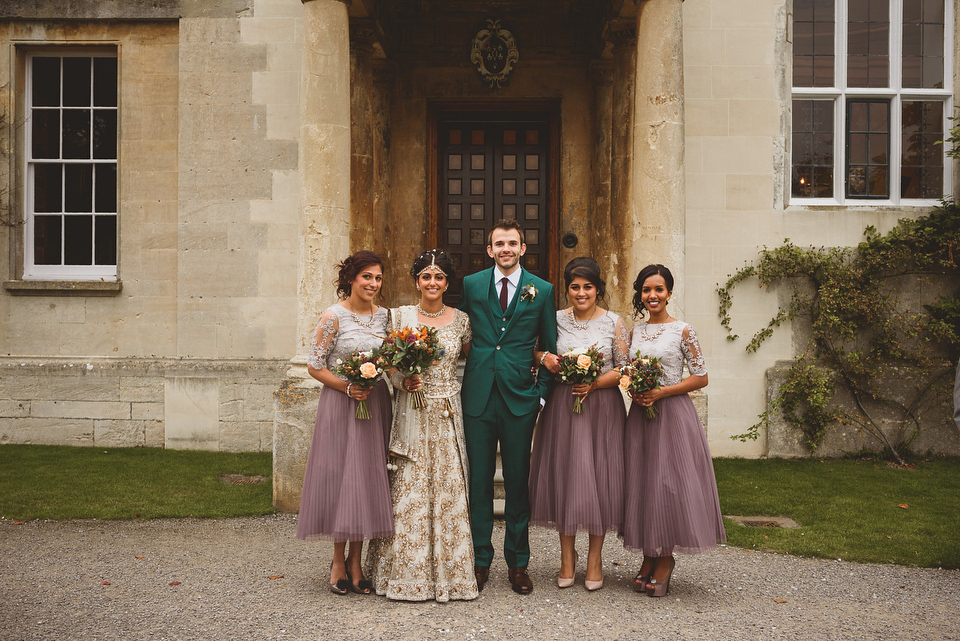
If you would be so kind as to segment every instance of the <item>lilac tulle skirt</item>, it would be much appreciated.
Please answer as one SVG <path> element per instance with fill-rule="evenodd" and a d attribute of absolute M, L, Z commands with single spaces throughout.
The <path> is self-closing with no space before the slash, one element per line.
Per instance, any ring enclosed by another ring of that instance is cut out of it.
<path fill-rule="evenodd" d="M 624 472 L 623 465 L 623 444 L 625 413 L 623 400 L 618 388 L 601 389 L 590 394 L 584 403 L 582 415 L 573 412 L 572 386 L 563 384 L 555 388 L 542 412 L 536 429 L 529 482 L 532 523 L 553 528 L 563 535 L 574 535 L 581 530 L 599 536 L 610 530 L 620 530 L 623 521 Z"/>
<path fill-rule="evenodd" d="M 371 392 L 367 400 L 371 419 L 355 419 L 357 402 L 334 388 L 325 387 L 320 394 L 314 432 L 306 466 L 296 536 L 303 540 L 326 539 L 336 542 L 368 540 L 394 534 L 393 513 L 386 467 L 386 446 L 392 418 L 391 400 L 385 383 L 381 381 Z"/>
<path fill-rule="evenodd" d="M 627 418 L 624 437 L 626 478 L 623 536 L 624 547 L 632 551 L 642 551 L 645 556 L 667 556 L 677 552 L 692 554 L 708 551 L 726 539 L 720 509 L 713 466 L 705 433 L 690 397 L 685 394 L 659 399 L 655 405 L 659 412 L 658 417 L 647 419 L 641 406 L 633 403 Z"/>

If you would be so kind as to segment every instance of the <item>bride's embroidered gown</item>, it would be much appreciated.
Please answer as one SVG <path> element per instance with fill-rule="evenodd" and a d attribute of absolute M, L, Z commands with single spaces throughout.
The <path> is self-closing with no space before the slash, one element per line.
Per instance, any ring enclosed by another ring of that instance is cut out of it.
<path fill-rule="evenodd" d="M 390 473 L 395 535 L 374 541 L 370 546 L 365 569 L 377 593 L 398 600 L 418 601 L 434 599 L 440 601 L 473 599 L 478 596 L 467 497 L 467 464 L 460 399 L 460 384 L 456 376 L 457 358 L 462 346 L 471 340 L 470 324 L 466 314 L 458 310 L 453 321 L 437 328 L 445 352 L 444 356 L 421 376 L 428 407 L 419 411 L 410 407 L 410 394 L 397 389 L 394 421 L 403 423 L 409 412 L 416 428 L 407 447 L 391 447 L 392 453 L 402 449 L 409 458 L 396 458 L 398 469 Z M 394 328 L 417 325 L 416 309 L 402 306 L 394 314 Z"/>

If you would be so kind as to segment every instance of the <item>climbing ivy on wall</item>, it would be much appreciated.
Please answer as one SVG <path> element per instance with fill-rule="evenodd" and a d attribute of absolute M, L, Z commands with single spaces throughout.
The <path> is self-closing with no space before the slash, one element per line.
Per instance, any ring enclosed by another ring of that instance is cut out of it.
<path fill-rule="evenodd" d="M 787 241 L 780 247 L 762 250 L 758 260 L 736 271 L 718 291 L 720 321 L 733 341 L 739 337 L 732 331 L 730 314 L 735 286 L 755 277 L 763 287 L 776 286 L 785 295 L 777 314 L 746 345 L 747 352 L 755 352 L 785 321 L 797 321 L 799 332 L 809 331 L 809 342 L 794 361 L 769 410 L 747 432 L 733 437 L 741 440 L 756 439 L 761 428 L 769 424 L 772 412 L 779 412 L 787 423 L 801 430 L 806 444 L 815 450 L 830 427 L 840 424 L 853 425 L 871 436 L 898 462 L 920 430 L 918 411 L 944 376 L 952 380 L 951 360 L 955 361 L 960 351 L 960 288 L 912 310 L 904 301 L 923 295 L 925 281 L 960 275 L 960 208 L 954 201 L 945 201 L 928 215 L 917 219 L 903 219 L 886 235 L 868 226 L 862 242 L 855 247 L 800 247 Z M 898 399 L 880 388 L 884 367 L 905 366 L 919 373 L 923 382 L 912 399 Z M 893 409 L 900 418 L 897 429 L 883 429 L 877 412 Z M 853 407 L 842 407 L 835 399 L 837 387 L 845 389 L 853 400 Z M 948 280 L 955 289 L 959 281 Z"/>

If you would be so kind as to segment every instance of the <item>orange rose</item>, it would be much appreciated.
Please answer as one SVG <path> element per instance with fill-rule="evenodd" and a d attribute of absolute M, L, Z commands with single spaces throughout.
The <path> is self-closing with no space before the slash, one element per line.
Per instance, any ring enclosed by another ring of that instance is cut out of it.
<path fill-rule="evenodd" d="M 576 363 L 578 368 L 585 370 L 589 368 L 592 362 L 591 358 L 585 354 L 580 354 L 582 355 L 578 355 Z"/>
<path fill-rule="evenodd" d="M 371 379 L 376 377 L 378 373 L 376 366 L 371 362 L 364 362 L 360 367 L 360 373 L 363 378 Z"/>

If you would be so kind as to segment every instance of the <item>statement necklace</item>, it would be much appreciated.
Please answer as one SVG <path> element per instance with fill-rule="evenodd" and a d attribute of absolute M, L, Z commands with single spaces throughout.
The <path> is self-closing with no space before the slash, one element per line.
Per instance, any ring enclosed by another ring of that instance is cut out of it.
<path fill-rule="evenodd" d="M 423 310 L 423 309 L 419 303 L 416 306 L 417 311 L 422 315 L 429 318 L 436 318 L 442 316 L 446 310 L 445 303 L 438 312 L 433 313 L 429 313 Z"/>
<path fill-rule="evenodd" d="M 589 322 L 593 319 L 593 314 L 595 314 L 596 308 L 591 315 L 591 317 L 583 321 L 580 321 L 576 318 L 572 307 L 567 312 L 568 317 L 575 329 L 583 331 L 588 329 Z"/>
<path fill-rule="evenodd" d="M 646 328 L 649 324 L 644 324 L 641 328 L 640 332 L 641 338 L 648 341 L 652 341 L 658 338 L 665 330 L 667 323 L 661 323 L 658 331 L 652 336 L 651 336 L 646 333 Z"/>
<path fill-rule="evenodd" d="M 369 321 L 365 322 L 361 321 L 359 315 L 353 310 L 348 300 L 348 309 L 350 312 L 355 323 L 362 328 L 369 329 L 373 327 L 375 320 L 375 311 L 371 310 Z"/>

